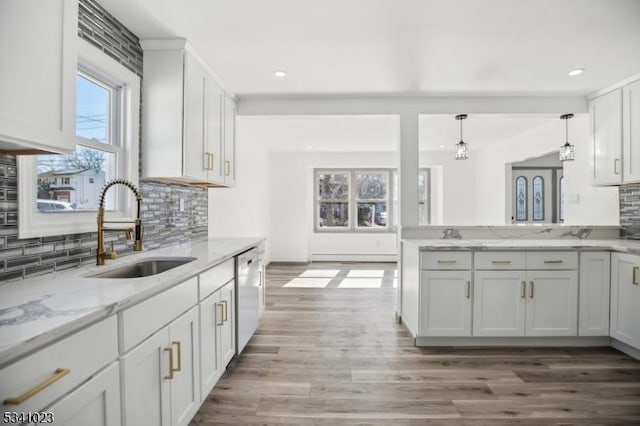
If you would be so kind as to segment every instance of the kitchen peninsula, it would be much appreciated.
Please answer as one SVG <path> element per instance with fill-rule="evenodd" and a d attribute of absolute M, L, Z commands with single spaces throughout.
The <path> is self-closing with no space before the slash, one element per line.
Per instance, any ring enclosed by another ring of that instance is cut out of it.
<path fill-rule="evenodd" d="M 438 227 L 404 230 L 402 242 L 402 272 L 398 312 L 402 322 L 411 333 L 417 346 L 519 345 L 524 346 L 597 346 L 610 345 L 640 359 L 640 284 L 640 242 L 619 239 L 617 227 L 523 226 L 500 227 Z"/>

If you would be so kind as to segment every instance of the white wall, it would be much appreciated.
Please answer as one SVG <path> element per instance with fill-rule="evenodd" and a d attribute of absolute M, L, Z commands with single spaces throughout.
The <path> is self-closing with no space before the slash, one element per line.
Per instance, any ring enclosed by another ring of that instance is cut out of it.
<path fill-rule="evenodd" d="M 236 237 L 266 237 L 267 241 L 265 257 L 268 263 L 271 258 L 271 232 L 270 207 L 271 203 L 270 190 L 270 165 L 268 152 L 261 140 L 260 135 L 254 132 L 251 125 L 242 117 L 238 117 L 236 125 L 236 157 L 237 185 L 232 188 L 215 188 L 209 189 L 208 200 L 208 209 L 209 215 L 208 226 L 210 238 Z"/>
<path fill-rule="evenodd" d="M 475 196 L 476 208 L 476 220 L 478 225 L 505 225 L 507 180 L 506 166 L 511 163 L 525 160 L 557 150 L 564 141 L 564 122 L 559 119 L 544 124 L 509 140 L 486 148 L 478 153 Z M 588 156 L 589 149 L 588 114 L 577 114 L 569 123 L 569 139 L 576 147 L 576 161 L 565 163 L 564 172 L 567 203 L 565 213 L 565 223 L 575 225 L 619 225 L 617 188 L 603 188 L 590 186 L 589 166 Z"/>
<path fill-rule="evenodd" d="M 314 168 L 324 168 L 375 167 L 392 168 L 396 167 L 397 157 L 395 153 L 385 152 L 332 153 L 326 152 L 272 152 L 271 157 L 271 173 L 272 260 L 277 261 L 300 261 L 334 259 L 395 260 L 397 252 L 396 233 L 317 233 L 313 232 L 314 198 L 313 172 Z"/>

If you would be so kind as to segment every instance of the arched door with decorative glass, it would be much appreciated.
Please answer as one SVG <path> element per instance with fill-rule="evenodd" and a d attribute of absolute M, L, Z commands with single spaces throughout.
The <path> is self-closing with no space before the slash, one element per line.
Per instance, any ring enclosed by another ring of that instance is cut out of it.
<path fill-rule="evenodd" d="M 553 183 L 553 171 L 549 169 L 514 169 L 512 171 L 512 220 L 516 223 L 552 223 L 554 214 L 554 210 L 555 201 Z"/>

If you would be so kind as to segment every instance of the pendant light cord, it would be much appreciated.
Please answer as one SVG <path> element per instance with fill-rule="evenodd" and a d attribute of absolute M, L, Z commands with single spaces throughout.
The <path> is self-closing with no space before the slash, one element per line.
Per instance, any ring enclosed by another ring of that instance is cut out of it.
<path fill-rule="evenodd" d="M 463 140 L 462 120 L 463 121 L 464 120 L 460 119 L 459 122 L 460 120 L 460 142 L 464 141 Z"/>

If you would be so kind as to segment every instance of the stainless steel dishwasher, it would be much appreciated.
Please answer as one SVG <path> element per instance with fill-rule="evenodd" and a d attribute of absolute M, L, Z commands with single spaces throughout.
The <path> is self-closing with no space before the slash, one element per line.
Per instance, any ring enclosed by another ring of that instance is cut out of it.
<path fill-rule="evenodd" d="M 258 327 L 259 319 L 259 292 L 260 278 L 259 273 L 258 250 L 254 248 L 238 256 L 237 261 L 237 297 L 238 301 L 237 318 L 237 353 L 240 354 Z"/>

